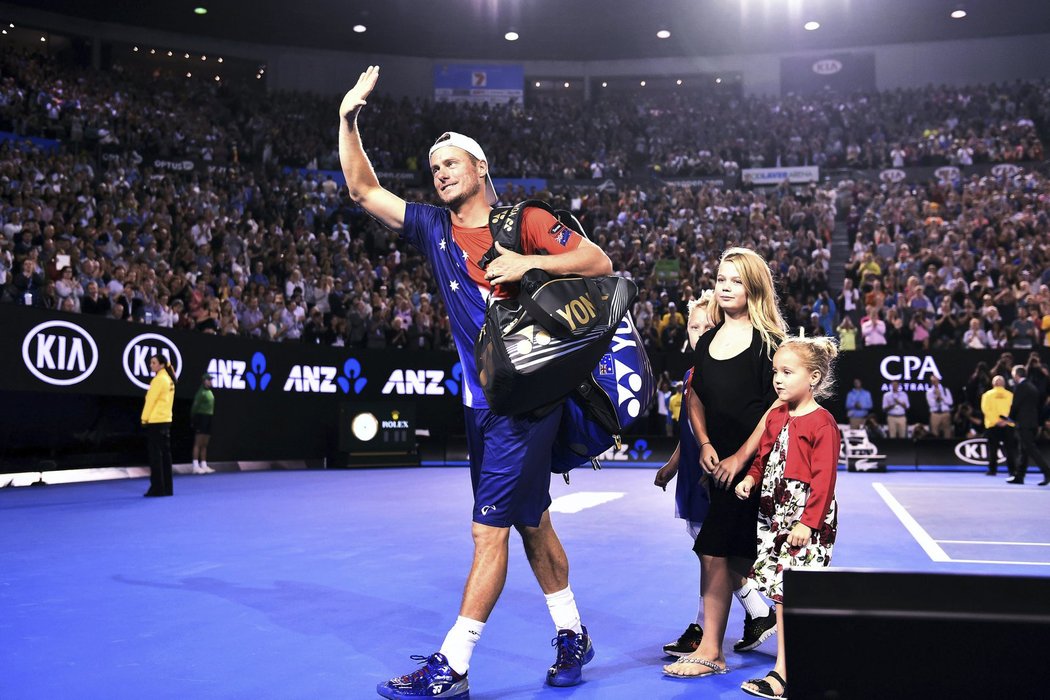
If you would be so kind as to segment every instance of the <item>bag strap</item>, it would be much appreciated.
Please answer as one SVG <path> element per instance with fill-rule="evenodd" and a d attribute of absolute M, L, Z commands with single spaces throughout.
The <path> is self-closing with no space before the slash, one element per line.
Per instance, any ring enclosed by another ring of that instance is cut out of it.
<path fill-rule="evenodd" d="M 505 249 L 519 253 L 523 251 L 521 240 L 521 228 L 524 210 L 529 207 L 538 207 L 548 212 L 560 223 L 588 239 L 587 235 L 578 219 L 568 210 L 555 210 L 547 203 L 541 200 L 529 199 L 510 206 L 495 207 L 490 211 L 489 226 L 493 241 L 493 246 L 484 254 L 479 262 L 479 266 L 483 269 L 500 254 L 494 246 L 497 242 Z"/>

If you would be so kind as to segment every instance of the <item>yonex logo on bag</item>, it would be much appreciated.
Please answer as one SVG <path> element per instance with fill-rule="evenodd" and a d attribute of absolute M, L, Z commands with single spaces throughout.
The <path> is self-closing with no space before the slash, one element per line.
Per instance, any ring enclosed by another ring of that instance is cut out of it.
<path fill-rule="evenodd" d="M 564 319 L 569 326 L 571 330 L 575 331 L 578 325 L 585 325 L 597 317 L 597 309 L 586 294 L 579 297 L 571 301 L 560 309 L 556 309 L 556 313 Z"/>
<path fill-rule="evenodd" d="M 148 389 L 153 374 L 149 366 L 149 359 L 155 355 L 163 356 L 172 366 L 178 379 L 181 375 L 183 362 L 180 351 L 173 341 L 159 334 L 153 333 L 147 333 L 136 336 L 126 346 L 123 353 L 123 367 L 126 375 L 131 382 L 141 389 Z"/>
<path fill-rule="evenodd" d="M 599 368 L 603 368 L 611 364 L 616 377 L 617 387 L 617 406 L 626 406 L 627 414 L 635 419 L 640 414 L 642 406 L 637 397 L 638 392 L 643 388 L 643 379 L 634 369 L 620 361 L 615 359 L 614 355 L 627 348 L 637 347 L 637 343 L 633 339 L 634 329 L 629 316 L 625 316 L 618 327 L 614 336 L 611 348 L 611 353 L 604 356 L 599 364 Z"/>
<path fill-rule="evenodd" d="M 23 360 L 28 370 L 41 381 L 56 386 L 68 386 L 82 382 L 91 375 L 98 363 L 98 348 L 92 336 L 79 326 L 68 321 L 56 320 L 42 323 L 31 329 L 26 335 L 22 345 Z"/>

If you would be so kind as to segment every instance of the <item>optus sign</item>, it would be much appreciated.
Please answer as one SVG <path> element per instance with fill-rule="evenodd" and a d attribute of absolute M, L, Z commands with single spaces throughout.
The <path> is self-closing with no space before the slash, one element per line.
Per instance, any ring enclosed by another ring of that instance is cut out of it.
<path fill-rule="evenodd" d="M 98 349 L 93 337 L 77 324 L 62 320 L 54 320 L 38 324 L 27 333 L 22 344 L 22 356 L 27 369 L 40 380 L 48 384 L 58 386 L 69 386 L 82 382 L 90 376 L 98 364 Z"/>

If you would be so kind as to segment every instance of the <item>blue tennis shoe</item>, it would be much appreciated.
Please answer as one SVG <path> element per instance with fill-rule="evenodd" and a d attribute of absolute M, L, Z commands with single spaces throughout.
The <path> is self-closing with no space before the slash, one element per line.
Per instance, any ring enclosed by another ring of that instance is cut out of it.
<path fill-rule="evenodd" d="M 547 680 L 548 685 L 561 687 L 574 686 L 582 681 L 582 667 L 593 659 L 595 652 L 585 625 L 580 635 L 571 630 L 559 630 L 557 637 L 552 640 L 552 646 L 557 647 L 557 657 L 555 663 L 548 669 Z"/>
<path fill-rule="evenodd" d="M 438 652 L 428 657 L 414 654 L 411 658 L 422 663 L 422 667 L 411 674 L 395 678 L 377 685 L 377 691 L 380 696 L 391 699 L 420 697 L 446 699 L 460 699 L 467 700 L 469 696 L 468 681 L 466 675 L 457 674 L 448 664 L 446 657 Z"/>

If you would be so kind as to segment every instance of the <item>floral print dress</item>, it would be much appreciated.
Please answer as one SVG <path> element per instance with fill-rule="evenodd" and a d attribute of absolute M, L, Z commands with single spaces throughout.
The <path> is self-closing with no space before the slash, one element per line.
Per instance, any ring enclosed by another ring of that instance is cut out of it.
<path fill-rule="evenodd" d="M 837 529 L 837 502 L 833 499 L 820 529 L 813 531 L 810 541 L 801 547 L 790 547 L 786 541 L 791 530 L 801 519 L 810 491 L 810 486 L 804 482 L 784 477 L 788 440 L 789 420 L 780 432 L 768 458 L 764 471 L 760 494 L 758 528 L 758 557 L 749 575 L 764 594 L 774 602 L 783 603 L 783 570 L 789 567 L 829 567 Z"/>

